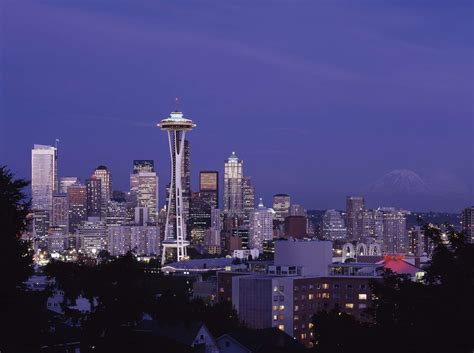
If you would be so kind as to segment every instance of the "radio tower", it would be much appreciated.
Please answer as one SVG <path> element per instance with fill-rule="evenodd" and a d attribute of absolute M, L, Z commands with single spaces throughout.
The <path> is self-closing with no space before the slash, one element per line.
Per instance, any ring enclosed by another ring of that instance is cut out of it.
<path fill-rule="evenodd" d="M 161 263 L 164 265 L 166 258 L 166 254 L 168 250 L 177 249 L 177 262 L 187 258 L 187 247 L 190 243 L 185 240 L 185 224 L 183 216 L 182 183 L 181 172 L 184 149 L 185 133 L 192 130 L 196 126 L 191 119 L 184 118 L 183 113 L 178 110 L 178 100 L 176 97 L 176 110 L 171 113 L 169 117 L 162 120 L 157 126 L 163 130 L 167 131 L 168 135 L 171 164 L 171 180 L 169 192 L 169 198 L 165 228 L 165 232 L 163 244 L 162 259 Z"/>

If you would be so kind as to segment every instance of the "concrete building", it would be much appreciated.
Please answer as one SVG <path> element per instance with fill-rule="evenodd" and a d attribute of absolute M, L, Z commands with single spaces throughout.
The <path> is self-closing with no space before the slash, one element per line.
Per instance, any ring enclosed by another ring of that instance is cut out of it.
<path fill-rule="evenodd" d="M 284 229 L 284 235 L 286 239 L 291 237 L 297 239 L 301 239 L 306 238 L 308 234 L 307 227 L 307 218 L 304 216 L 289 216 L 285 218 Z"/>
<path fill-rule="evenodd" d="M 60 177 L 59 180 L 59 193 L 63 194 L 67 194 L 67 190 L 69 186 L 73 185 L 79 182 L 78 178 L 76 177 Z"/>
<path fill-rule="evenodd" d="M 250 216 L 249 229 L 249 249 L 257 249 L 261 252 L 263 252 L 263 245 L 264 241 L 273 239 L 273 223 L 274 213 L 273 209 L 264 207 L 261 197 L 259 204 L 257 208 L 251 212 Z"/>
<path fill-rule="evenodd" d="M 67 194 L 53 194 L 52 214 L 51 225 L 54 226 L 61 226 L 67 229 L 68 227 L 68 199 Z"/>
<path fill-rule="evenodd" d="M 360 227 L 358 223 L 358 218 L 359 212 L 363 211 L 365 207 L 364 201 L 364 197 L 354 196 L 347 196 L 346 201 L 346 212 L 347 218 L 346 222 L 347 230 L 347 235 L 349 240 L 359 240 L 361 235 L 360 234 Z"/>
<path fill-rule="evenodd" d="M 155 226 L 122 225 L 122 226 L 109 227 L 107 230 L 108 240 L 108 250 L 112 256 L 116 256 L 123 255 L 130 251 L 134 252 L 137 256 L 155 256 L 159 254 L 160 244 L 159 227 Z"/>
<path fill-rule="evenodd" d="M 96 178 L 101 180 L 101 198 L 102 208 L 105 213 L 107 202 L 112 199 L 112 176 L 110 172 L 105 165 L 100 165 L 94 170 L 93 174 Z"/>
<path fill-rule="evenodd" d="M 201 171 L 199 175 L 199 191 L 201 198 L 205 200 L 209 204 L 211 209 L 213 208 L 216 209 L 219 207 L 219 175 L 217 171 Z"/>
<path fill-rule="evenodd" d="M 252 259 L 256 259 L 259 257 L 260 253 L 258 249 L 241 249 L 239 250 L 234 250 L 233 253 L 233 257 L 236 258 L 243 260 Z"/>
<path fill-rule="evenodd" d="M 383 214 L 379 209 L 370 210 L 364 209 L 358 213 L 357 225 L 360 226 L 360 239 L 358 240 L 366 241 L 370 239 L 375 240 L 382 240 L 383 236 Z"/>
<path fill-rule="evenodd" d="M 347 235 L 347 230 L 343 219 L 340 213 L 333 209 L 329 209 L 331 210 L 327 210 L 323 216 L 322 225 L 322 234 L 324 239 L 333 241 L 346 239 Z"/>
<path fill-rule="evenodd" d="M 243 209 L 244 223 L 247 223 L 249 221 L 251 212 L 255 209 L 255 188 L 252 186 L 251 177 L 245 175 L 242 179 L 242 189 L 243 197 L 242 195 L 243 203 Z"/>
<path fill-rule="evenodd" d="M 81 250 L 90 256 L 97 256 L 100 251 L 107 249 L 107 230 L 106 226 L 105 221 L 101 221 L 99 217 L 89 217 L 88 220 L 81 223 L 77 230 L 77 235 L 79 247 Z"/>
<path fill-rule="evenodd" d="M 304 210 L 304 207 L 298 204 L 291 204 L 290 207 L 290 216 L 302 216 L 307 217 L 307 213 L 305 208 Z"/>
<path fill-rule="evenodd" d="M 31 178 L 32 198 L 32 210 L 45 210 L 51 213 L 52 211 L 53 194 L 57 192 L 58 188 L 57 169 L 57 149 L 52 146 L 35 144 L 32 150 L 31 158 L 32 174 Z"/>
<path fill-rule="evenodd" d="M 101 179 L 93 175 L 91 178 L 86 180 L 86 185 L 87 207 L 87 217 L 102 217 L 103 215 L 102 210 L 103 212 L 102 191 L 102 183 Z"/>
<path fill-rule="evenodd" d="M 284 222 L 286 217 L 290 216 L 290 207 L 291 203 L 290 200 L 290 196 L 286 194 L 277 194 L 273 196 L 273 205 L 272 207 L 275 212 L 275 220 L 277 220 L 280 222 Z"/>

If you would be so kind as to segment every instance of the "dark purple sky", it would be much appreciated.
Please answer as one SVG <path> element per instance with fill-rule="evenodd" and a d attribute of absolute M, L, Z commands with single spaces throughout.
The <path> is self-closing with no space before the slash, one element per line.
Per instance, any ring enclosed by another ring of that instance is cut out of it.
<path fill-rule="evenodd" d="M 236 0 L 232 1 L 84 0 L 0 0 L 1 87 L 0 160 L 23 177 L 30 177 L 30 150 L 34 143 L 51 144 L 60 139 L 60 175 L 86 178 L 97 165 L 105 164 L 112 170 L 116 189 L 126 189 L 133 159 L 155 159 L 162 186 L 169 180 L 167 137 L 153 126 L 174 108 L 174 97 L 179 95 L 183 112 L 199 125 L 191 134 L 193 186 L 197 188 L 197 172 L 204 169 L 223 170 L 223 161 L 234 149 L 244 161 L 245 174 L 252 176 L 259 196 L 267 200 L 275 193 L 290 193 L 295 201 L 309 208 L 343 208 L 345 195 L 364 192 L 368 186 L 394 169 L 412 170 L 433 187 L 436 198 L 367 196 L 368 206 L 393 205 L 414 208 L 457 211 L 473 202 L 473 174 L 474 10 L 473 1 L 362 1 Z"/>

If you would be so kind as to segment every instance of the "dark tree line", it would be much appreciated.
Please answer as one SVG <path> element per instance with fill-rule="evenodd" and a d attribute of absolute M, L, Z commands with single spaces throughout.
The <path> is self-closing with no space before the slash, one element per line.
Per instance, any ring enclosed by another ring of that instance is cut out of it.
<path fill-rule="evenodd" d="M 369 352 L 457 352 L 474 352 L 474 245 L 468 243 L 464 234 L 449 230 L 447 242 L 442 239 L 440 229 L 426 226 L 424 231 L 434 243 L 434 253 L 423 280 L 416 282 L 406 276 L 387 271 L 383 276 L 383 281 L 372 281 L 371 289 L 375 299 L 372 306 L 368 311 L 372 321 L 366 323 L 359 322 L 353 317 L 335 310 L 328 312 L 321 312 L 314 316 L 314 330 L 315 350 L 322 353 Z"/>

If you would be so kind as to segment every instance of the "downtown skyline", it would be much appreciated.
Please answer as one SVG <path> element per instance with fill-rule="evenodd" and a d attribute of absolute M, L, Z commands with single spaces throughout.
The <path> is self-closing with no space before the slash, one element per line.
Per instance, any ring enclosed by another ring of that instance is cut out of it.
<path fill-rule="evenodd" d="M 25 8 L 10 2 L 5 8 L 5 78 L 3 90 L 6 104 L 1 125 L 0 159 L 21 177 L 30 179 L 29 154 L 33 144 L 51 144 L 59 137 L 59 176 L 78 176 L 84 181 L 98 165 L 105 165 L 113 172 L 115 189 L 126 190 L 133 159 L 153 159 L 161 179 L 160 195 L 169 175 L 167 142 L 155 126 L 173 107 L 173 98 L 179 95 L 184 113 L 199 122 L 199 131 L 190 138 L 192 187 L 197 190 L 199 170 L 223 170 L 223 162 L 233 150 L 244 162 L 245 174 L 251 176 L 258 196 L 268 203 L 274 193 L 289 193 L 294 201 L 310 209 L 344 208 L 345 195 L 364 195 L 369 207 L 381 205 L 417 210 L 459 211 L 473 202 L 472 135 L 472 75 L 467 74 L 471 68 L 472 36 L 468 30 L 470 4 L 461 2 L 457 8 L 447 8 L 440 3 L 429 9 L 414 5 L 381 5 L 367 9 L 364 4 L 341 8 L 328 4 L 310 5 L 307 1 L 290 9 L 282 2 L 273 2 L 270 11 L 261 3 L 250 14 L 241 6 L 204 2 L 205 14 L 195 5 L 156 3 L 148 13 L 137 8 L 130 14 L 131 2 L 124 2 L 124 9 L 104 13 L 109 4 L 106 0 L 97 5 L 52 1 L 40 4 L 27 1 Z M 428 180 L 432 175 L 443 195 L 428 198 L 423 204 L 408 198 L 399 201 L 372 197 L 363 191 L 392 170 L 411 170 Z M 265 14 L 265 26 L 252 26 L 254 19 Z M 270 30 L 275 33 L 275 42 L 263 42 Z M 181 16 L 194 14 L 190 26 Z M 292 20 L 297 14 L 307 20 L 296 23 Z M 344 55 L 349 52 L 356 53 L 349 62 Z M 345 27 L 332 22 L 345 19 Z M 421 18 L 426 18 L 422 27 L 416 22 Z M 446 30 L 437 29 L 440 23 L 445 24 Z M 324 9 L 327 19 L 317 12 Z M 30 128 L 16 134 L 24 125 Z"/>

